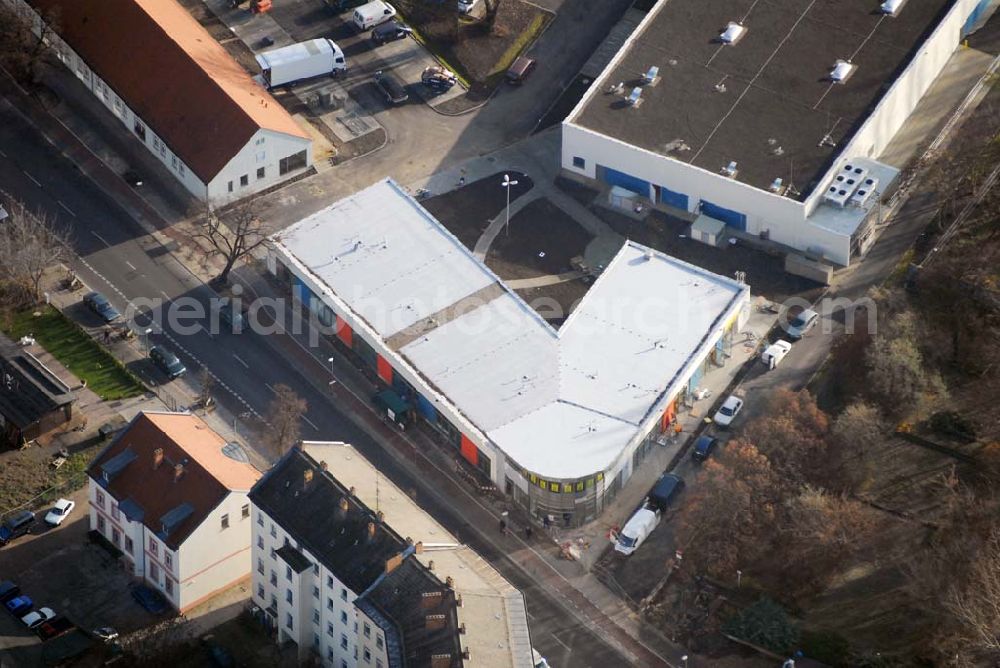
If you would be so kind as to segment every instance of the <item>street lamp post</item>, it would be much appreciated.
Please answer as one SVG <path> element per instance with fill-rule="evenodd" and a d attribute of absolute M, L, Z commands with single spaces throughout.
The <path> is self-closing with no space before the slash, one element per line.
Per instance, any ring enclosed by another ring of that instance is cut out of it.
<path fill-rule="evenodd" d="M 510 191 L 512 186 L 518 185 L 518 181 L 510 179 L 509 174 L 504 174 L 503 180 L 501 185 L 506 189 L 506 202 L 505 225 L 505 232 L 508 237 L 509 235 L 509 226 L 510 218 L 509 214 L 510 202 Z"/>
<path fill-rule="evenodd" d="M 152 328 L 146 328 L 141 331 L 141 341 L 142 347 L 144 354 L 148 355 L 149 350 L 148 341 L 148 337 L 152 332 Z"/>
<path fill-rule="evenodd" d="M 335 372 L 334 365 L 335 357 L 329 357 L 327 361 L 330 365 L 331 371 L 331 381 L 329 381 L 328 385 L 332 386 L 336 384 Z"/>
<path fill-rule="evenodd" d="M 688 668 L 688 655 L 682 655 L 681 659 L 684 665 L 684 668 Z"/>
<path fill-rule="evenodd" d="M 736 571 L 737 577 L 737 587 L 740 588 L 741 586 L 741 579 L 742 573 L 741 569 Z"/>

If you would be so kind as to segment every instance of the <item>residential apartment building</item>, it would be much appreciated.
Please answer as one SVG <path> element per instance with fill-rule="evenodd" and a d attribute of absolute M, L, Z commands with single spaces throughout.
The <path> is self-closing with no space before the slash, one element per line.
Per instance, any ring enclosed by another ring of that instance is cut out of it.
<path fill-rule="evenodd" d="M 305 443 L 286 454 L 251 490 L 253 521 L 253 598 L 259 617 L 280 643 L 295 642 L 301 661 L 313 657 L 330 668 L 530 668 L 533 664 L 524 597 L 484 560 L 441 527 L 404 492 L 385 479 L 358 451 L 344 443 Z"/>
<path fill-rule="evenodd" d="M 126 569 L 135 577 L 163 594 L 169 604 L 182 613 L 225 589 L 249 578 L 251 559 L 251 514 L 248 492 L 261 475 L 238 445 L 230 444 L 200 418 L 191 414 L 142 412 L 98 455 L 88 469 L 90 526 L 123 552 Z"/>
<path fill-rule="evenodd" d="M 56 55 L 112 114 L 195 197 L 205 202 L 218 203 L 243 197 L 302 173 L 312 164 L 311 139 L 289 114 L 176 0 L 102 0 L 96 3 L 73 0 L 1 0 L 40 26 L 43 17 L 52 18 L 57 34 L 48 38 Z"/>

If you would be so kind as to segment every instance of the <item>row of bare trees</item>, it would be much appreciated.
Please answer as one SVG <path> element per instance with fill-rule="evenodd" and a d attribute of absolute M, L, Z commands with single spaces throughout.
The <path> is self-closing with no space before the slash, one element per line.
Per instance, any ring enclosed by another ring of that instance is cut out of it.
<path fill-rule="evenodd" d="M 41 283 L 46 269 L 67 259 L 70 253 L 68 231 L 42 209 L 31 210 L 21 200 L 3 196 L 9 215 L 0 222 L 0 277 L 3 287 L 4 301 L 11 306 L 21 306 L 41 300 Z"/>
<path fill-rule="evenodd" d="M 45 11 L 40 14 L 43 20 L 37 23 L 26 13 L 15 9 L 12 3 L 0 1 L 0 67 L 24 86 L 35 82 L 39 74 L 41 66 L 50 50 L 50 44 L 59 24 L 59 12 Z"/>

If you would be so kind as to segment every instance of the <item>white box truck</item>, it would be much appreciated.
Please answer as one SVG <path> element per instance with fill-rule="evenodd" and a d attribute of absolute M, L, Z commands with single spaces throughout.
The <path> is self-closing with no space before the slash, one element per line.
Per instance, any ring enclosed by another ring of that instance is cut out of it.
<path fill-rule="evenodd" d="M 363 32 L 395 17 L 397 12 L 392 6 L 381 0 L 374 0 L 357 8 L 353 14 L 353 21 L 357 30 Z"/>
<path fill-rule="evenodd" d="M 269 89 L 302 80 L 324 75 L 335 75 L 347 70 L 344 53 L 333 40 L 319 38 L 286 46 L 259 54 L 256 59 L 262 70 L 261 77 L 265 86 Z"/>

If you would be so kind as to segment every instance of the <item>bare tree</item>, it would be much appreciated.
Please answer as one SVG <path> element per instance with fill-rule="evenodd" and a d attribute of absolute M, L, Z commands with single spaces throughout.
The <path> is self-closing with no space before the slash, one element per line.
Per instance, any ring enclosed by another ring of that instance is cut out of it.
<path fill-rule="evenodd" d="M 33 83 L 37 78 L 39 67 L 50 51 L 53 39 L 58 29 L 59 15 L 57 10 L 40 12 L 41 21 L 37 21 L 29 14 L 17 11 L 14 7 L 6 3 L 0 3 L 0 26 L 4 26 L 0 33 L 0 67 L 6 70 L 19 82 L 23 84 Z"/>
<path fill-rule="evenodd" d="M 300 440 L 301 420 L 308 407 L 307 402 L 301 398 L 289 387 L 283 384 L 277 384 L 274 389 L 275 396 L 270 405 L 268 417 L 271 427 L 271 444 L 280 456 L 285 453 Z"/>
<path fill-rule="evenodd" d="M 877 407 L 868 403 L 859 401 L 849 405 L 833 422 L 830 432 L 831 458 L 838 473 L 837 478 L 844 483 L 844 488 L 855 492 L 864 484 L 871 475 L 874 464 L 874 454 L 879 446 L 883 444 L 886 438 L 886 423 Z"/>
<path fill-rule="evenodd" d="M 56 222 L 55 218 L 41 210 L 31 211 L 19 199 L 7 198 L 10 210 L 9 215 L 0 226 L 0 255 L 4 260 L 0 265 L 0 277 L 18 290 L 23 298 L 37 302 L 41 300 L 40 283 L 47 268 L 66 259 L 69 254 L 69 236 L 67 231 Z"/>
<path fill-rule="evenodd" d="M 223 269 L 214 281 L 221 284 L 227 283 L 230 272 L 238 261 L 250 255 L 267 243 L 272 230 L 261 217 L 262 201 L 259 195 L 254 194 L 243 199 L 230 208 L 224 215 L 224 221 L 210 203 L 203 206 L 199 211 L 194 237 L 207 243 L 211 249 L 210 254 L 221 256 L 225 262 Z"/>

